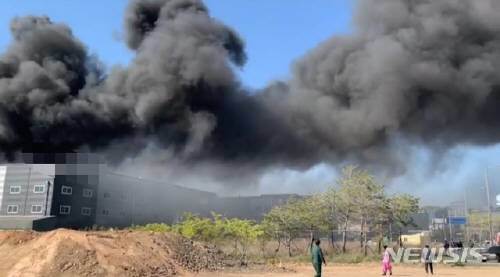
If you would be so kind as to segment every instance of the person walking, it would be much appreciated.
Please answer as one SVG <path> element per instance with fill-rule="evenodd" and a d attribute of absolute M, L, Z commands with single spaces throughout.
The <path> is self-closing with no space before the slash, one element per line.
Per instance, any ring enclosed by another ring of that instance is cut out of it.
<path fill-rule="evenodd" d="M 469 241 L 469 248 L 474 248 L 475 244 L 473 240 L 471 238 Z"/>
<path fill-rule="evenodd" d="M 318 239 L 314 239 L 312 240 L 311 251 L 312 263 L 316 273 L 314 276 L 317 277 L 321 277 L 322 275 L 322 265 L 323 263 L 326 267 L 326 262 L 324 258 L 324 256 L 320 247 L 320 240 Z"/>
<path fill-rule="evenodd" d="M 386 276 L 387 272 L 389 272 L 389 275 L 392 275 L 392 268 L 391 259 L 391 255 L 387 248 L 387 245 L 384 245 L 384 250 L 382 262 L 382 275 L 385 276 Z"/>
<path fill-rule="evenodd" d="M 449 255 L 449 251 L 450 245 L 448 241 L 448 240 L 445 239 L 444 242 L 444 255 L 450 256 Z"/>
<path fill-rule="evenodd" d="M 433 265 L 432 256 L 432 252 L 429 246 L 430 245 L 425 245 L 425 247 L 422 254 L 422 259 L 425 265 L 425 270 L 426 274 L 429 274 L 429 270 L 432 276 L 433 274 Z"/>

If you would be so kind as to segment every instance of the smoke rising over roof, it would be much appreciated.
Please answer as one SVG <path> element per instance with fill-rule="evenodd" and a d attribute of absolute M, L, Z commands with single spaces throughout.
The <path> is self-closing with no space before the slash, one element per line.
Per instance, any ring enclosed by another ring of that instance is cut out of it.
<path fill-rule="evenodd" d="M 394 166 L 399 164 L 392 152 L 391 137 L 402 137 L 407 140 L 447 149 L 457 144 L 487 144 L 499 142 L 499 113 L 497 108 L 500 103 L 499 77 L 500 55 L 499 19 L 500 4 L 495 1 L 367 1 L 359 1 L 355 17 L 356 31 L 350 36 L 334 37 L 312 50 L 294 66 L 287 106 L 293 113 L 304 119 L 303 126 L 319 144 L 327 145 L 336 152 L 355 156 L 370 163 L 388 162 Z"/>
<path fill-rule="evenodd" d="M 128 157 L 157 155 L 153 159 L 158 162 L 173 158 L 181 164 L 214 163 L 223 176 L 238 175 L 243 171 L 258 173 L 269 167 L 305 168 L 321 162 L 336 164 L 351 161 L 379 167 L 394 175 L 405 171 L 405 144 L 420 143 L 443 151 L 459 144 L 492 145 L 500 140 L 500 40 L 500 4 L 495 1 L 363 0 L 357 4 L 354 34 L 332 38 L 320 44 L 294 63 L 290 80 L 276 82 L 259 91 L 248 91 L 240 84 L 235 72 L 247 60 L 243 40 L 234 30 L 211 17 L 207 8 L 200 0 L 139 0 L 130 2 L 125 15 L 125 41 L 136 54 L 129 66 L 104 72 L 97 58 L 89 55 L 86 48 L 64 24 L 51 22 L 48 18 L 31 16 L 13 19 L 11 26 L 14 41 L 0 59 L 0 148 L 11 160 L 17 151 L 69 152 L 88 148 L 106 153 L 109 160 L 119 162 Z"/>

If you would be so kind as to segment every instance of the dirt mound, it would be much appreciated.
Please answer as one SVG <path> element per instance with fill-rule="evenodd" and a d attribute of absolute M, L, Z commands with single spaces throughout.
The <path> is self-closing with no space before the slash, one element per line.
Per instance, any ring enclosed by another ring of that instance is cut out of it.
<path fill-rule="evenodd" d="M 66 274 L 66 275 L 79 276 L 106 276 L 106 270 L 99 264 L 96 251 L 94 250 L 87 249 L 78 243 L 71 240 L 64 240 L 59 243 L 56 250 L 54 259 L 45 267 L 40 275 L 45 276 L 54 276 Z"/>
<path fill-rule="evenodd" d="M 84 232 L 61 229 L 50 232 L 42 233 L 20 231 L 8 232 L 0 232 L 0 253 L 9 253 L 9 255 L 0 255 L 0 276 L 16 277 L 21 276 L 59 276 L 64 277 L 71 276 L 178 276 L 188 271 L 197 272 L 203 270 L 216 270 L 222 267 L 222 253 L 215 248 L 190 241 L 173 234 L 166 234 L 132 231 L 118 231 Z"/>
<path fill-rule="evenodd" d="M 215 271 L 224 267 L 223 260 L 224 255 L 222 251 L 212 246 L 208 246 L 185 239 L 180 239 L 173 242 L 172 244 L 176 250 L 174 254 L 174 258 L 181 266 L 189 271 L 196 272 L 203 271 Z"/>

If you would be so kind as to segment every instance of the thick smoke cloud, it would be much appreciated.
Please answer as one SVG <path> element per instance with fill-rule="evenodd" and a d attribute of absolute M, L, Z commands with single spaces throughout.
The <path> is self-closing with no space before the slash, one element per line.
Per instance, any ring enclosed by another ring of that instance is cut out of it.
<path fill-rule="evenodd" d="M 328 145 L 341 153 L 357 153 L 358 157 L 376 162 L 385 162 L 388 143 L 394 136 L 402 136 L 406 139 L 447 148 L 457 144 L 486 144 L 499 142 L 500 113 L 498 109 L 500 102 L 499 84 L 500 80 L 500 4 L 496 1 L 401 1 L 397 0 L 375 1 L 359 1 L 356 18 L 356 31 L 352 36 L 335 37 L 319 45 L 297 63 L 294 68 L 294 77 L 290 84 L 289 108 L 292 113 L 310 119 L 304 121 L 304 128 L 309 128 L 312 137 L 320 139 L 320 144 Z"/>
<path fill-rule="evenodd" d="M 133 113 L 138 125 L 159 145 L 176 148 L 181 157 L 192 161 L 206 158 L 232 162 L 236 161 L 245 162 L 256 159 L 260 162 L 281 160 L 299 159 L 298 153 L 285 145 L 284 140 L 294 142 L 294 133 L 257 98 L 243 91 L 234 73 L 234 66 L 242 66 L 246 59 L 243 42 L 234 31 L 209 16 L 206 8 L 199 0 L 164 1 L 133 1 L 129 7 L 126 18 L 127 36 L 128 45 L 137 51 L 135 59 L 126 71 L 126 80 L 117 80 L 119 88 L 112 90 L 125 92 L 124 99 L 134 99 Z"/>
<path fill-rule="evenodd" d="M 119 161 L 128 156 L 138 155 L 146 148 L 168 149 L 168 154 L 184 162 L 218 162 L 220 168 L 246 168 L 250 171 L 270 166 L 305 167 L 321 162 L 336 163 L 354 161 L 382 167 L 393 173 L 400 173 L 405 159 L 404 144 L 420 143 L 443 150 L 458 144 L 493 144 L 500 140 L 500 24 L 500 4 L 495 1 L 367 0 L 359 1 L 353 35 L 330 38 L 294 63 L 291 80 L 277 82 L 257 92 L 246 91 L 235 76 L 235 69 L 244 66 L 246 59 L 243 41 L 235 31 L 210 16 L 207 7 L 199 0 L 145 0 L 131 1 L 125 15 L 125 41 L 135 55 L 129 66 L 104 73 L 96 59 L 89 56 L 85 47 L 66 26 L 42 17 L 26 17 L 13 19 L 11 26 L 14 41 L 0 59 L 0 149 L 7 154 L 23 151 L 63 152 L 88 148 L 108 153 L 110 159 Z"/>
<path fill-rule="evenodd" d="M 11 30 L 14 41 L 0 60 L 0 140 L 0 147 L 7 154 L 11 154 L 17 150 L 29 150 L 58 151 L 63 152 L 73 150 L 88 142 L 92 145 L 104 145 L 117 133 L 127 134 L 129 127 L 116 115 L 108 114 L 100 108 L 100 103 L 92 101 L 91 96 L 84 92 L 87 82 L 94 82 L 101 77 L 97 64 L 91 64 L 93 59 L 89 58 L 82 43 L 75 38 L 67 26 L 53 23 L 46 17 L 25 17 L 14 19 L 11 24 Z"/>
<path fill-rule="evenodd" d="M 2 115 L 0 145 L 3 151 L 65 152 L 89 147 L 93 150 L 111 149 L 109 158 L 118 161 L 128 155 L 135 155 L 151 144 L 172 150 L 178 158 L 193 161 L 208 159 L 245 162 L 256 159 L 269 161 L 301 159 L 296 151 L 292 151 L 282 142 L 295 140 L 293 132 L 261 104 L 261 100 L 242 90 L 234 72 L 234 67 L 243 66 L 246 59 L 243 42 L 233 30 L 212 18 L 201 1 L 191 0 L 152 0 L 148 1 L 131 1 L 125 19 L 127 43 L 137 54 L 128 68 L 115 68 L 106 75 L 99 71 L 99 64 L 89 56 L 83 44 L 74 37 L 67 26 L 50 22 L 48 18 L 35 17 L 15 18 L 11 26 L 14 42 L 0 59 L 0 111 Z"/>

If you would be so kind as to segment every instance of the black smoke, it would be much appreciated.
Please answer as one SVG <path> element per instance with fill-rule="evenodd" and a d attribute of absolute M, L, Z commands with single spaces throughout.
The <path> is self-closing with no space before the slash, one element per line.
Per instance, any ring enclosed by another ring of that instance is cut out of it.
<path fill-rule="evenodd" d="M 319 162 L 339 163 L 347 160 L 381 166 L 388 171 L 401 172 L 405 157 L 396 141 L 424 144 L 442 150 L 461 144 L 493 144 L 500 141 L 500 5 L 497 1 L 365 0 L 358 3 L 353 34 L 332 38 L 323 42 L 294 64 L 290 80 L 277 82 L 259 91 L 246 91 L 234 72 L 244 65 L 247 58 L 243 41 L 234 30 L 211 17 L 207 8 L 200 0 L 139 0 L 130 2 L 125 15 L 125 41 L 135 55 L 129 66 L 106 72 L 66 25 L 52 22 L 44 17 L 15 18 L 11 24 L 13 42 L 0 58 L 0 150 L 9 155 L 21 151 L 65 152 L 86 149 L 106 152 L 111 160 L 119 161 L 126 157 L 136 155 L 151 145 L 171 151 L 176 158 L 187 162 L 214 161 L 232 168 L 245 165 L 249 168 L 273 166 L 306 167 Z"/>
<path fill-rule="evenodd" d="M 390 143 L 393 138 L 400 137 L 414 143 L 421 143 L 440 150 L 447 149 L 459 144 L 494 144 L 500 140 L 500 69 L 500 3 L 496 1 L 440 1 L 367 0 L 358 2 L 355 20 L 356 31 L 352 35 L 332 38 L 312 50 L 294 65 L 287 108 L 293 114 L 308 118 L 302 127 L 309 129 L 312 138 L 318 138 L 321 145 L 329 145 L 331 149 L 346 155 L 354 155 L 373 164 L 390 162 L 394 148 Z M 406 157 L 399 163 L 391 162 L 393 168 L 403 163 Z"/>

